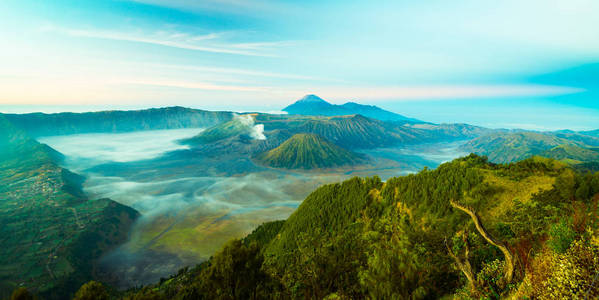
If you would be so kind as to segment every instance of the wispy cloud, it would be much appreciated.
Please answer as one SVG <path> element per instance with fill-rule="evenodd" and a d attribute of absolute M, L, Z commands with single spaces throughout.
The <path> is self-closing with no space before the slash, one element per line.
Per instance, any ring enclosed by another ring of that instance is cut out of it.
<path fill-rule="evenodd" d="M 152 32 L 137 31 L 127 32 L 121 32 L 91 29 L 76 29 L 47 25 L 39 29 L 44 32 L 51 32 L 68 35 L 74 37 L 79 37 L 103 39 L 109 40 L 134 42 L 151 44 L 182 49 L 216 53 L 250 56 L 276 57 L 277 56 L 273 51 L 280 47 L 292 45 L 292 41 L 257 42 L 255 43 L 239 43 L 229 42 L 224 40 L 225 33 L 221 32 L 216 32 L 199 35 L 196 35 L 182 32 L 161 30 Z"/>

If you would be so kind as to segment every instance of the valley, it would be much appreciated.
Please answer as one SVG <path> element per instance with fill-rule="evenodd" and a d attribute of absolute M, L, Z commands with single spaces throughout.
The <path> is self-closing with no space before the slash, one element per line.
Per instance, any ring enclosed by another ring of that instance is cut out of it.
<path fill-rule="evenodd" d="M 359 151 L 359 155 L 370 158 L 365 164 L 323 169 L 307 169 L 291 170 L 265 167 L 255 163 L 249 155 L 235 156 L 237 167 L 230 168 L 219 159 L 199 157 L 185 145 L 177 143 L 204 131 L 195 129 L 158 130 L 127 133 L 95 133 L 44 137 L 39 140 L 64 154 L 64 167 L 78 172 L 87 178 L 82 187 L 86 194 L 93 198 L 111 198 L 140 212 L 141 216 L 135 224 L 128 241 L 102 258 L 102 272 L 104 280 L 122 288 L 154 282 L 175 272 L 180 268 L 207 259 L 230 239 L 243 237 L 262 223 L 287 218 L 310 192 L 323 184 L 336 182 L 355 176 L 370 176 L 377 173 L 384 178 L 416 172 L 424 167 L 435 168 L 438 164 L 463 155 L 456 149 L 462 142 L 424 144 Z M 225 174 L 219 169 L 238 170 L 235 174 Z M 181 160 L 185 161 L 184 167 L 178 167 Z"/>
<path fill-rule="evenodd" d="M 4 170 L 6 209 L 1 221 L 21 229 L 14 216 L 21 219 L 26 210 L 16 210 L 35 203 L 33 213 L 26 213 L 26 218 L 38 218 L 43 226 L 58 217 L 72 227 L 51 227 L 51 242 L 47 240 L 48 234 L 18 233 L 29 237 L 28 245 L 38 245 L 41 250 L 30 249 L 33 256 L 47 255 L 50 260 L 22 258 L 31 266 L 22 273 L 35 275 L 27 283 L 41 294 L 58 299 L 87 278 L 97 279 L 119 290 L 155 283 L 176 273 L 182 268 L 207 261 L 232 239 L 241 239 L 266 224 L 292 217 L 316 189 L 340 182 L 375 176 L 383 182 L 425 174 L 471 152 L 489 156 L 489 162 L 483 157 L 485 168 L 503 168 L 492 163 L 540 159 L 543 163 L 536 167 L 551 165 L 538 155 L 560 160 L 558 167 L 594 168 L 598 158 L 596 151 L 599 141 L 591 132 L 536 132 L 521 130 L 490 129 L 466 124 L 433 124 L 394 115 L 376 108 L 350 105 L 343 108 L 374 112 L 383 119 L 369 118 L 359 114 L 324 116 L 308 106 L 328 106 L 324 100 L 299 101 L 304 111 L 289 115 L 257 113 L 210 112 L 176 107 L 126 112 L 115 111 L 80 114 L 43 114 L 3 115 Z M 544 177 L 527 177 L 520 189 L 507 184 L 496 175 L 485 179 L 510 195 L 517 194 L 527 198 L 532 194 L 551 187 L 555 180 Z M 90 244 L 88 230 L 100 230 L 119 230 L 88 249 L 87 262 L 70 262 L 71 254 L 84 255 L 81 248 Z M 98 215 L 98 211 L 107 213 L 119 210 L 119 221 L 108 219 L 111 215 Z M 5 276 L 4 285 L 24 284 Z M 41 127 L 28 126 L 29 122 L 47 124 Z M 496 196 L 503 201 L 511 201 L 511 196 Z M 71 243 L 72 239 L 80 235 L 84 241 Z M 57 284 L 52 280 L 62 276 L 65 281 Z M 15 243 L 8 250 L 21 249 Z M 275 256 L 283 255 L 284 250 L 277 250 Z M 506 207 L 493 213 L 506 213 Z M 70 274 L 77 274 L 77 280 L 71 280 Z M 391 115 L 398 120 L 383 120 Z M 43 211 L 46 218 L 35 217 Z"/>

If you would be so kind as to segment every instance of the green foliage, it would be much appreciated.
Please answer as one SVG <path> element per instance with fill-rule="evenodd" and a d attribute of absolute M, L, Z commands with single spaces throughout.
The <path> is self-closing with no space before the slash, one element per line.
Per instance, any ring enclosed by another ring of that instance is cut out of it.
<path fill-rule="evenodd" d="M 521 292 L 519 296 L 523 297 L 543 299 L 597 299 L 599 295 L 599 245 L 595 237 L 591 239 L 583 239 L 573 242 L 571 246 L 566 252 L 561 254 L 551 253 L 543 253 L 537 257 L 536 261 L 524 284 Z"/>
<path fill-rule="evenodd" d="M 271 240 L 275 238 L 280 231 L 285 222 L 284 220 L 278 220 L 280 221 L 275 221 L 264 223 L 255 229 L 247 236 L 242 240 L 246 246 L 254 242 L 262 247 L 268 244 Z"/>
<path fill-rule="evenodd" d="M 501 297 L 502 288 L 500 287 L 500 283 L 502 279 L 503 275 L 504 266 L 504 262 L 499 260 L 495 260 L 489 263 L 485 263 L 481 270 L 477 275 L 477 284 L 482 287 L 479 292 L 484 299 L 500 299 Z"/>
<path fill-rule="evenodd" d="M 267 249 L 267 253 L 282 259 L 283 255 L 287 252 L 297 248 L 297 237 L 301 234 L 314 235 L 321 234 L 326 237 L 334 235 L 360 219 L 362 210 L 372 201 L 371 190 L 380 188 L 383 184 L 378 177 L 363 179 L 355 177 L 342 183 L 324 185 L 310 194 L 299 207 L 287 220 L 281 229 L 278 237 L 271 242 Z"/>
<path fill-rule="evenodd" d="M 204 292 L 208 299 L 257 299 L 259 294 L 267 291 L 268 286 L 264 284 L 268 276 L 261 268 L 263 260 L 259 247 L 254 243 L 247 246 L 243 244 L 240 240 L 233 240 L 225 245 L 222 250 L 213 257 L 208 268 L 200 275 L 200 290 Z"/>
<path fill-rule="evenodd" d="M 105 287 L 101 283 L 94 281 L 90 281 L 82 286 L 75 294 L 73 300 L 106 300 L 110 299 L 109 295 Z"/>
<path fill-rule="evenodd" d="M 565 252 L 570 246 L 576 237 L 576 233 L 572 229 L 568 222 L 563 220 L 558 223 L 552 225 L 549 231 L 550 238 L 547 243 L 550 248 L 555 252 L 560 254 Z"/>
<path fill-rule="evenodd" d="M 400 216 L 396 215 L 392 217 L 387 216 L 377 221 L 375 226 L 380 230 L 369 231 L 364 234 L 367 247 L 367 266 L 360 273 L 360 283 L 369 296 L 373 299 L 421 299 L 431 295 L 431 274 L 434 266 L 430 264 L 427 254 L 426 245 L 414 241 L 413 234 L 408 232 L 411 228 L 406 215 Z"/>

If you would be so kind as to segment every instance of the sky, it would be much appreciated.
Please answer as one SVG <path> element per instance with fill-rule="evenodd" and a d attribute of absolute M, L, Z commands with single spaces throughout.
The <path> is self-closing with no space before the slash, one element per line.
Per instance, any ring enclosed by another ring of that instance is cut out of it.
<path fill-rule="evenodd" d="M 159 107 L 176 105 L 215 110 L 252 111 L 277 111 L 306 94 L 316 94 L 333 103 L 352 101 L 375 105 L 412 117 L 434 122 L 460 122 L 493 127 L 540 129 L 599 129 L 599 0 L 523 0 L 487 1 L 480 0 L 376 1 L 160 0 L 82 0 L 72 1 L 2 0 L 0 5 L 0 112 L 82 110 Z"/>

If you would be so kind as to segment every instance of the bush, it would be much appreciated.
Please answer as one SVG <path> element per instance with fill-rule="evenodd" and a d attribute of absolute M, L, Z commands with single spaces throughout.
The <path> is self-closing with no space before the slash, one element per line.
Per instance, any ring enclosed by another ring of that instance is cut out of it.
<path fill-rule="evenodd" d="M 549 233 L 551 238 L 548 241 L 548 246 L 555 252 L 560 254 L 565 252 L 570 246 L 574 240 L 576 236 L 576 234 L 566 221 L 562 220 L 562 221 L 551 226 Z"/>
<path fill-rule="evenodd" d="M 105 287 L 101 283 L 94 281 L 90 281 L 82 286 L 76 293 L 73 300 L 109 300 L 109 295 Z"/>
<path fill-rule="evenodd" d="M 599 244 L 584 240 L 580 240 L 573 243 L 566 253 L 561 254 L 546 252 L 539 255 L 535 261 L 532 272 L 529 272 L 525 281 L 519 292 L 518 298 L 553 299 L 597 299 L 599 296 Z"/>

